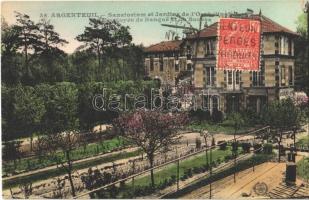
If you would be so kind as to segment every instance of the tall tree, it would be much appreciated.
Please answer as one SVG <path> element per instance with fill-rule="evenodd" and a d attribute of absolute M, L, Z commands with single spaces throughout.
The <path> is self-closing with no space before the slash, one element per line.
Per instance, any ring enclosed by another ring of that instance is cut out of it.
<path fill-rule="evenodd" d="M 17 12 L 15 12 L 16 14 L 16 19 L 17 23 L 12 27 L 15 29 L 19 32 L 18 44 L 19 50 L 20 48 L 23 53 L 24 57 L 24 68 L 25 72 L 24 81 L 25 84 L 31 84 L 32 78 L 31 72 L 29 66 L 29 53 L 31 52 L 36 53 L 34 52 L 40 51 L 42 45 L 40 39 L 41 39 L 39 33 L 38 35 L 39 30 L 38 26 L 32 21 L 28 15 Z"/>
<path fill-rule="evenodd" d="M 139 111 L 137 112 L 123 115 L 118 118 L 115 122 L 115 127 L 117 127 L 120 132 L 120 134 L 134 143 L 142 149 L 146 154 L 151 168 L 155 167 L 154 166 L 155 153 L 162 149 L 166 149 L 170 147 L 177 142 L 179 137 L 178 132 L 180 128 L 184 126 L 188 122 L 186 114 L 176 114 L 172 115 L 168 113 L 163 113 L 156 111 Z M 151 183 L 153 187 L 155 184 L 153 169 L 151 169 Z"/>
<path fill-rule="evenodd" d="M 262 113 L 263 118 L 265 123 L 270 126 L 272 130 L 270 135 L 272 140 L 278 144 L 279 153 L 278 158 L 279 162 L 280 162 L 282 147 L 281 149 L 282 141 L 283 137 L 287 135 L 288 134 L 287 130 L 293 130 L 294 127 L 299 127 L 299 122 L 300 124 L 299 117 L 298 108 L 294 105 L 292 100 L 290 99 L 286 99 L 279 101 L 275 101 L 270 104 L 264 108 L 264 110 Z"/>
<path fill-rule="evenodd" d="M 125 72 L 125 61 L 124 56 L 125 58 L 125 51 L 127 51 L 123 48 L 131 43 L 132 39 L 132 37 L 129 31 L 129 27 L 127 26 L 121 26 L 117 31 L 115 35 L 116 42 L 117 40 L 118 42 L 118 47 L 119 45 L 121 49 L 122 63 L 122 67 L 121 71 L 122 75 L 122 80 L 126 79 L 125 78 L 126 73 Z"/>
<path fill-rule="evenodd" d="M 21 57 L 17 52 L 18 47 L 19 49 L 19 41 L 18 43 L 20 31 L 12 26 L 8 25 L 4 18 L 1 18 L 1 38 L 2 36 L 1 46 L 2 68 L 1 66 L 2 71 L 1 75 L 2 81 L 3 82 L 10 85 L 19 83 L 22 74 L 21 71 Z"/>
<path fill-rule="evenodd" d="M 295 63 L 295 73 L 296 79 L 295 84 L 298 90 L 304 90 L 307 94 L 308 96 L 309 92 L 309 43 L 307 40 L 307 25 L 308 25 L 306 13 L 302 13 L 298 18 L 296 22 L 297 26 L 297 31 L 300 35 L 300 37 L 299 37 L 294 40 L 295 42 L 295 54 L 296 58 Z"/>
<path fill-rule="evenodd" d="M 60 35 L 54 30 L 54 26 L 50 23 L 50 20 L 45 19 L 47 18 L 42 18 L 37 25 L 40 33 L 42 42 L 44 44 L 42 50 L 44 51 L 42 52 L 55 53 L 64 53 L 60 48 L 59 50 L 59 46 L 62 46 L 68 43 L 69 42 L 64 39 L 60 38 Z"/>
<path fill-rule="evenodd" d="M 89 21 L 89 26 L 86 26 L 84 32 L 76 37 L 77 40 L 86 43 L 80 49 L 84 48 L 89 49 L 95 52 L 97 56 L 99 68 L 101 67 L 101 63 L 102 55 L 103 54 L 106 47 L 110 46 L 113 42 L 113 35 L 119 25 L 116 21 L 112 21 L 104 18 L 90 18 Z"/>

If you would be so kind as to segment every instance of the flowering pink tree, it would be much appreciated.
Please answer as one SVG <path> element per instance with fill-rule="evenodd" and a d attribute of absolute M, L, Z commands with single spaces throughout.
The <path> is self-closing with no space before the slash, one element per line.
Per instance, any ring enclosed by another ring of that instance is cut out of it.
<path fill-rule="evenodd" d="M 182 113 L 180 114 L 174 114 L 164 113 L 157 111 L 137 111 L 137 112 L 126 114 L 121 115 L 118 119 L 115 120 L 115 127 L 118 129 L 122 136 L 128 139 L 134 143 L 143 150 L 146 155 L 149 162 L 151 169 L 154 165 L 154 161 L 155 153 L 162 149 L 167 148 L 171 145 L 176 143 L 179 138 L 178 130 L 187 124 L 188 120 L 187 115 Z M 154 187 L 154 177 L 153 170 L 151 170 L 151 183 Z"/>

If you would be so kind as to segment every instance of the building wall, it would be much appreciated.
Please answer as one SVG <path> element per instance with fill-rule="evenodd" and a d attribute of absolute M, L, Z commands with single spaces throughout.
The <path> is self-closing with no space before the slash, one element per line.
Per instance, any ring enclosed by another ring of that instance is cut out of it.
<path fill-rule="evenodd" d="M 161 80 L 163 84 L 169 84 L 174 86 L 176 77 L 178 76 L 180 72 L 186 70 L 187 68 L 187 61 L 186 57 L 178 57 L 178 60 L 174 57 L 162 57 L 163 63 L 163 71 L 160 70 L 160 58 L 155 57 L 157 58 L 145 58 L 145 65 L 146 73 L 149 77 L 153 78 L 157 78 Z M 151 70 L 151 59 L 153 59 L 153 70 Z M 175 66 L 178 65 L 178 67 Z"/>
<path fill-rule="evenodd" d="M 227 72 L 222 70 L 215 70 L 215 85 L 211 87 L 210 95 L 215 95 L 219 96 L 219 109 L 225 112 L 228 110 L 230 97 L 235 95 L 239 101 L 239 105 L 240 109 L 244 109 L 249 105 L 255 105 L 255 102 L 251 102 L 249 101 L 269 102 L 278 99 L 280 88 L 293 87 L 294 85 L 294 46 L 292 39 L 285 35 L 271 34 L 262 35 L 261 54 L 261 65 L 264 66 L 264 73 L 260 72 L 261 80 L 260 84 L 254 85 L 253 82 L 255 72 L 246 71 L 242 71 L 240 75 L 240 87 L 236 92 L 234 91 L 227 90 Z M 193 73 L 192 82 L 197 91 L 206 90 L 210 91 L 206 85 L 206 68 L 213 67 L 216 69 L 216 47 L 217 43 L 215 38 L 203 38 L 198 42 L 197 49 L 197 61 Z M 164 58 L 164 71 L 160 73 L 159 64 L 155 64 L 153 71 L 147 70 L 151 78 L 161 77 L 164 82 L 175 84 L 175 79 L 180 72 L 175 72 L 175 63 L 179 62 L 179 71 L 183 71 L 186 70 L 188 62 L 185 57 L 180 57 L 178 60 L 171 58 Z M 188 40 L 185 41 L 183 46 L 182 55 L 191 54 L 194 58 L 196 49 L 196 41 Z M 150 69 L 150 62 L 148 57 L 145 61 L 146 69 Z M 158 63 L 159 59 L 155 58 L 153 63 Z M 291 70 L 292 76 L 289 75 L 290 71 Z"/>

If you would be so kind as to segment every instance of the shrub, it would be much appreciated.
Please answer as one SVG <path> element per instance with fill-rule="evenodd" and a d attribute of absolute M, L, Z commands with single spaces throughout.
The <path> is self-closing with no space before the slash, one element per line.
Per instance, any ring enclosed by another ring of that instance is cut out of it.
<path fill-rule="evenodd" d="M 202 171 L 203 170 L 199 167 L 194 167 L 193 170 L 194 173 L 197 174 L 201 173 Z"/>
<path fill-rule="evenodd" d="M 185 180 L 189 177 L 185 174 L 182 176 L 181 176 L 180 180 L 184 181 Z"/>
<path fill-rule="evenodd" d="M 204 172 L 208 170 L 209 168 L 209 164 L 204 164 L 202 167 L 202 171 Z"/>
<path fill-rule="evenodd" d="M 193 176 L 192 171 L 192 170 L 193 169 L 189 168 L 185 170 L 184 174 L 188 176 L 188 177 L 192 177 Z M 194 172 L 194 169 L 193 170 Z"/>
<path fill-rule="evenodd" d="M 195 141 L 197 150 L 198 149 L 202 148 L 201 147 L 201 139 L 200 138 L 196 138 Z"/>
<path fill-rule="evenodd" d="M 241 145 L 243 152 L 248 153 L 250 152 L 251 144 L 252 143 L 242 143 Z"/>
<path fill-rule="evenodd" d="M 232 155 L 226 155 L 224 158 L 225 162 L 230 161 L 228 160 L 232 159 Z"/>
<path fill-rule="evenodd" d="M 267 143 L 263 145 L 263 152 L 266 154 L 271 154 L 273 150 L 273 145 L 271 143 Z"/>
<path fill-rule="evenodd" d="M 212 121 L 216 123 L 221 123 L 223 121 L 224 117 L 223 112 L 222 112 L 218 110 L 214 110 L 212 114 Z"/>
<path fill-rule="evenodd" d="M 171 175 L 170 181 L 171 183 L 175 183 L 176 181 L 176 175 Z"/>
<path fill-rule="evenodd" d="M 200 122 L 205 121 L 209 121 L 211 118 L 209 110 L 207 110 L 205 111 L 199 108 L 200 109 L 194 110 L 190 110 L 189 112 L 189 116 L 192 120 Z"/>
<path fill-rule="evenodd" d="M 257 143 L 256 142 L 253 146 L 255 154 L 256 153 L 261 153 L 262 149 L 261 150 L 262 145 Z"/>
<path fill-rule="evenodd" d="M 242 113 L 242 115 L 246 123 L 247 124 L 252 125 L 259 124 L 261 121 L 260 116 L 255 110 L 251 109 L 248 109 Z"/>
<path fill-rule="evenodd" d="M 232 144 L 232 151 L 237 151 L 238 149 L 238 142 L 236 141 L 237 142 L 232 142 L 231 146 Z"/>
<path fill-rule="evenodd" d="M 219 149 L 222 150 L 226 150 L 227 146 L 227 142 L 225 141 L 218 141 Z"/>

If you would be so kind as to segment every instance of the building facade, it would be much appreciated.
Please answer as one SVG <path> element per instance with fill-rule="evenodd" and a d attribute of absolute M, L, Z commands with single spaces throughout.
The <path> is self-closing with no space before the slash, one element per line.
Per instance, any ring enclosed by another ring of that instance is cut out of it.
<path fill-rule="evenodd" d="M 189 71 L 192 73 L 191 80 L 192 85 L 196 94 L 203 92 L 203 96 L 205 104 L 210 111 L 216 109 L 225 112 L 229 112 L 250 109 L 260 112 L 263 105 L 276 99 L 281 99 L 293 95 L 295 62 L 294 51 L 294 40 L 298 35 L 294 32 L 278 24 L 265 16 L 253 15 L 252 18 L 261 20 L 261 27 L 260 64 L 259 71 L 218 70 L 216 67 L 218 23 L 214 23 L 200 31 L 199 35 L 191 35 L 180 41 L 173 41 L 163 42 L 149 47 L 145 49 L 145 67 L 148 76 L 152 78 L 158 78 L 164 83 L 176 86 L 180 75 L 184 71 Z"/>

